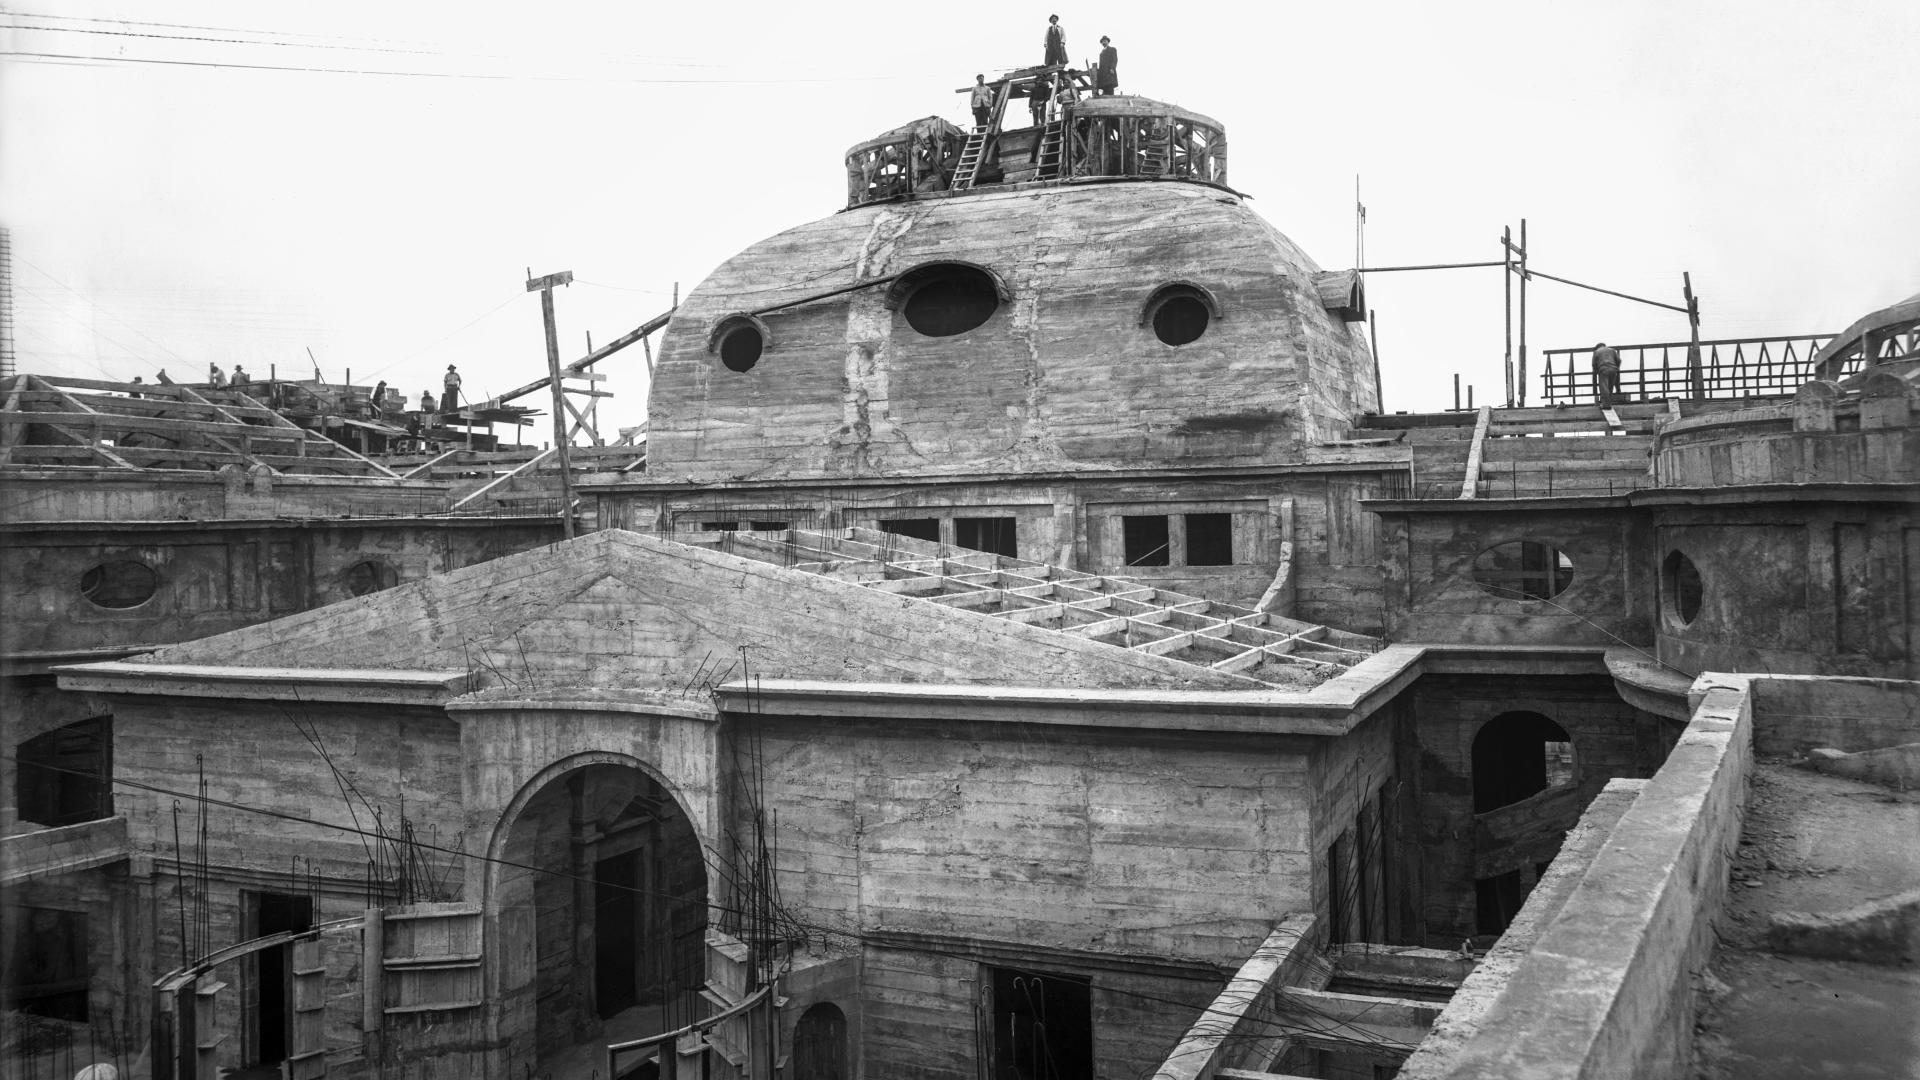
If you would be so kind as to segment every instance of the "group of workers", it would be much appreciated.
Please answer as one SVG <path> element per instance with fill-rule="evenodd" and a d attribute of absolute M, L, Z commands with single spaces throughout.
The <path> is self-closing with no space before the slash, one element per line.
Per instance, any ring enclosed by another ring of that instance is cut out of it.
<path fill-rule="evenodd" d="M 1073 84 L 1063 70 L 1048 72 L 1034 78 L 1028 88 L 1029 104 L 1033 125 L 1039 126 L 1059 116 L 1060 111 L 1078 99 Z M 1100 40 L 1102 48 L 1094 70 L 1094 92 L 1096 96 L 1111 96 L 1117 88 L 1117 50 L 1104 35 Z M 1045 33 L 1043 67 L 1064 69 L 1069 64 L 1064 31 L 1057 15 L 1049 15 L 1049 23 Z M 970 95 L 970 106 L 976 127 L 985 128 L 993 124 L 994 88 L 985 84 L 984 74 L 976 74 L 976 83 Z"/>
<path fill-rule="evenodd" d="M 437 403 L 431 389 L 422 391 L 417 411 L 421 413 L 451 413 L 459 411 L 462 379 L 455 365 L 449 364 L 443 379 L 443 391 Z M 230 378 L 217 363 L 209 363 L 205 386 L 215 389 L 248 384 L 252 379 L 241 365 L 236 363 Z M 386 382 L 382 380 L 377 385 L 370 398 L 371 410 L 375 416 L 390 412 L 405 412 L 405 403 L 397 391 L 390 393 Z M 173 385 L 174 381 L 163 367 L 156 374 L 154 385 Z M 134 385 L 145 385 L 141 376 L 135 376 L 130 382 Z M 315 382 L 322 381 L 316 367 Z"/>

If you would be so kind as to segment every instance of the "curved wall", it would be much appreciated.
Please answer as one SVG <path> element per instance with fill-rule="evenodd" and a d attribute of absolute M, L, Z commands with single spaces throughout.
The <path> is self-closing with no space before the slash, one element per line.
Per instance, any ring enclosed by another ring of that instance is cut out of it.
<path fill-rule="evenodd" d="M 856 208 L 782 233 L 740 252 L 691 292 L 668 327 L 650 398 L 649 475 L 670 480 L 957 474 L 985 470 L 1254 463 L 1296 460 L 1301 447 L 1347 434 L 1349 417 L 1377 407 L 1372 361 L 1361 334 L 1323 308 L 1312 281 L 1317 268 L 1306 255 L 1228 192 L 1196 185 L 1142 182 L 983 192 Z M 1008 296 L 982 325 L 949 337 L 916 333 L 880 285 L 809 300 L 831 290 L 890 277 L 932 262 L 966 262 L 991 271 Z M 1211 293 L 1220 311 L 1196 341 L 1175 347 L 1158 339 L 1146 306 L 1158 289 L 1184 281 Z M 730 314 L 753 312 L 766 326 L 765 348 L 749 371 L 725 367 L 713 346 L 713 329 Z"/>

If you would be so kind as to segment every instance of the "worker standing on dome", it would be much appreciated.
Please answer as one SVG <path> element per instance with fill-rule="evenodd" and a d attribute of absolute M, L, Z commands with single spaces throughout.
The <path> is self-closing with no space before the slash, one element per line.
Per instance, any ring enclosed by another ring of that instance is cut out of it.
<path fill-rule="evenodd" d="M 1044 66 L 1063 65 L 1069 63 L 1065 44 L 1064 29 L 1059 24 L 1059 16 L 1054 14 L 1049 16 L 1049 24 L 1044 38 L 1045 52 Z"/>
<path fill-rule="evenodd" d="M 443 392 L 440 412 L 450 413 L 458 411 L 458 401 L 462 380 L 454 364 L 449 364 L 446 373 L 443 378 Z"/>
<path fill-rule="evenodd" d="M 971 91 L 970 103 L 976 128 L 986 128 L 991 122 L 994 97 L 994 90 L 985 84 L 983 74 L 976 74 L 976 86 Z"/>
<path fill-rule="evenodd" d="M 1117 88 L 1117 51 L 1110 43 L 1110 37 L 1103 36 L 1100 40 L 1103 47 L 1098 58 L 1095 84 L 1097 96 L 1112 96 Z"/>

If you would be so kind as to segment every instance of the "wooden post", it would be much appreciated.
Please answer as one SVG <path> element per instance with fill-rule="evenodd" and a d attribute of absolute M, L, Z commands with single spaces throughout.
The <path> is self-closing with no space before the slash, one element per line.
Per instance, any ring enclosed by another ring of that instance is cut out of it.
<path fill-rule="evenodd" d="M 1687 358 L 1689 396 L 1696 400 L 1703 399 L 1705 395 L 1704 381 L 1700 343 L 1698 298 L 1691 289 L 1690 272 L 1683 272 L 1683 288 L 1690 328 L 1690 334 Z"/>
<path fill-rule="evenodd" d="M 1519 278 L 1519 339 L 1516 388 L 1517 404 L 1523 408 L 1526 403 L 1527 351 L 1526 331 L 1527 325 L 1527 263 L 1528 259 L 1526 219 L 1522 218 L 1521 223 Z"/>
<path fill-rule="evenodd" d="M 556 324 L 552 293 L 553 286 L 570 284 L 572 277 L 570 270 L 527 281 L 527 291 L 539 291 L 541 295 L 552 401 L 555 447 L 561 478 L 563 535 L 568 540 L 574 538 L 573 503 L 566 423 L 566 406 L 560 368 Z"/>
<path fill-rule="evenodd" d="M 1382 415 L 1386 414 L 1382 385 L 1380 361 L 1377 340 L 1377 325 L 1374 309 L 1368 309 L 1368 317 L 1370 340 L 1373 362 L 1373 371 L 1376 394 L 1376 407 Z"/>
<path fill-rule="evenodd" d="M 1461 385 L 1459 373 L 1455 373 L 1453 377 L 1453 410 L 1458 411 L 1461 407 Z"/>
<path fill-rule="evenodd" d="M 1505 334 L 1504 373 L 1506 388 L 1506 405 L 1513 408 L 1515 401 L 1512 320 L 1512 256 L 1511 227 L 1506 225 L 1503 229 L 1503 280 L 1504 306 L 1503 325 Z"/>

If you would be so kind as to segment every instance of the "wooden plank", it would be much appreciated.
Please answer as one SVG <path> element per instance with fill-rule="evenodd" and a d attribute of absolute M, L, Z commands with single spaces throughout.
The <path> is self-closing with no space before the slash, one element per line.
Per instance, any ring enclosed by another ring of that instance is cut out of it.
<path fill-rule="evenodd" d="M 497 487 L 508 483 L 514 478 L 536 467 L 543 461 L 556 453 L 555 449 L 550 448 L 525 463 L 487 484 L 454 503 L 451 509 L 458 510 L 486 496 Z"/>
<path fill-rule="evenodd" d="M 1464 470 L 1459 499 L 1470 499 L 1476 497 L 1487 434 L 1491 421 L 1491 406 L 1482 406 L 1478 411 L 1478 417 Z"/>

